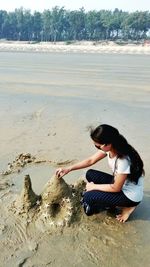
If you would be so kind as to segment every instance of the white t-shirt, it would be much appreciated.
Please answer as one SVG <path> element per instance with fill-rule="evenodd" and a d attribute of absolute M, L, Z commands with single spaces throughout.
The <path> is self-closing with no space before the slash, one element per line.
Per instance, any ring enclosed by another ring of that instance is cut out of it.
<path fill-rule="evenodd" d="M 143 196 L 143 176 L 141 176 L 138 181 L 138 184 L 136 184 L 127 179 L 126 180 L 122 188 L 123 193 L 131 200 L 135 202 L 138 202 L 142 200 Z M 116 157 L 112 158 L 110 158 L 109 153 L 107 153 L 108 163 L 113 173 L 120 174 L 130 174 L 130 159 L 129 157 L 125 157 L 121 159 Z"/>

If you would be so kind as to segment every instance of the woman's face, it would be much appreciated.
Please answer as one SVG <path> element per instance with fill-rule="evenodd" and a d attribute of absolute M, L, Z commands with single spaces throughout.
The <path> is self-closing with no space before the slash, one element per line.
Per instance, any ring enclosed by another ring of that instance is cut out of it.
<path fill-rule="evenodd" d="M 101 150 L 105 152 L 109 152 L 112 148 L 112 145 L 110 144 L 104 145 L 106 144 L 100 144 L 94 141 L 94 145 L 96 148 Z"/>

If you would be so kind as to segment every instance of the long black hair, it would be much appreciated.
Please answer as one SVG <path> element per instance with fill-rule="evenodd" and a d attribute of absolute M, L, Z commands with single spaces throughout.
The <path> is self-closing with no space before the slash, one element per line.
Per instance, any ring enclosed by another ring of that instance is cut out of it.
<path fill-rule="evenodd" d="M 91 131 L 90 135 L 93 141 L 103 145 L 104 144 L 106 145 L 111 144 L 114 150 L 116 151 L 118 158 L 122 158 L 126 156 L 130 158 L 131 163 L 130 168 L 130 174 L 128 174 L 128 179 L 133 182 L 138 183 L 138 180 L 143 173 L 144 175 L 144 168 L 143 170 L 144 165 L 142 160 L 140 156 L 136 150 L 129 144 L 123 135 L 121 135 L 117 129 L 111 126 L 106 124 L 102 124 L 94 129 L 91 129 Z"/>

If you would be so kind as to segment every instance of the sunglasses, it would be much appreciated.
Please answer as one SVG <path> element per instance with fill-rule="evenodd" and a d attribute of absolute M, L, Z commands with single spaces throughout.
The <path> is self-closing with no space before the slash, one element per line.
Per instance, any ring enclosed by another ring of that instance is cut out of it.
<path fill-rule="evenodd" d="M 98 145 L 100 146 L 95 145 L 96 148 L 100 150 L 106 145 L 104 144 L 102 145 Z"/>

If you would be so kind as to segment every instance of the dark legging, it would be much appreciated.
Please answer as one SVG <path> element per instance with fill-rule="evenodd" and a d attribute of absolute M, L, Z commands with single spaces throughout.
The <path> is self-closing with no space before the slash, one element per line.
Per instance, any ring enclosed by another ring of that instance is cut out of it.
<path fill-rule="evenodd" d="M 86 192 L 85 193 L 83 197 L 83 201 L 87 203 L 88 205 L 92 206 L 97 205 L 100 207 L 117 207 L 115 206 L 124 207 L 131 207 L 135 206 L 139 204 L 139 202 L 134 202 L 127 198 L 123 192 L 122 191 L 118 192 L 105 192 L 98 190 L 94 190 Z M 100 171 L 89 169 L 86 174 L 86 178 L 88 182 L 93 182 L 96 184 L 112 184 L 114 181 L 114 177 L 111 175 Z"/>

